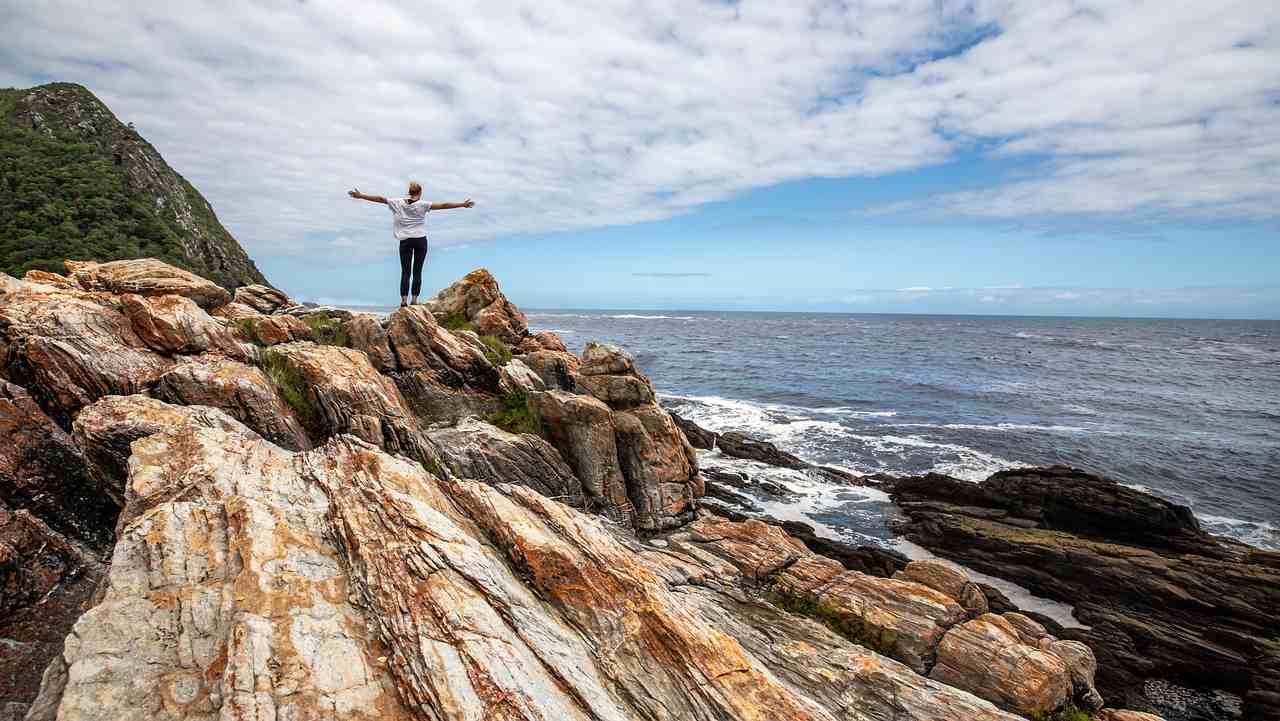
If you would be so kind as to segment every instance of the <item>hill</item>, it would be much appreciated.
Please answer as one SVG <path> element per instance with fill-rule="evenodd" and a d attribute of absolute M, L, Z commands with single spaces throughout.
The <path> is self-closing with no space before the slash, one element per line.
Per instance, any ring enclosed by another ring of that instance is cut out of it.
<path fill-rule="evenodd" d="M 202 275 L 228 288 L 267 282 L 250 258 L 218 220 L 209 202 L 165 161 L 156 150 L 131 127 L 120 122 L 106 105 L 80 84 L 54 83 L 27 89 L 0 89 L 0 271 L 18 276 L 33 268 L 61 272 L 63 259 L 111 260 L 154 257 Z"/>

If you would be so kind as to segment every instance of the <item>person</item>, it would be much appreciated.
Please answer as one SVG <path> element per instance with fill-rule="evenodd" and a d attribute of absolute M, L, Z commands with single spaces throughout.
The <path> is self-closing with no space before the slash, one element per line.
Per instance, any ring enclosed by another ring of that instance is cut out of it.
<path fill-rule="evenodd" d="M 353 198 L 387 205 L 393 216 L 393 231 L 399 242 L 401 273 L 400 289 L 401 307 L 408 306 L 411 291 L 413 304 L 417 304 L 421 286 L 422 271 L 428 249 L 425 227 L 425 216 L 428 211 L 473 207 L 474 203 L 470 198 L 460 203 L 430 203 L 422 200 L 422 187 L 417 181 L 411 181 L 408 186 L 409 194 L 407 198 L 387 198 L 383 196 L 364 194 L 354 187 L 348 194 Z"/>

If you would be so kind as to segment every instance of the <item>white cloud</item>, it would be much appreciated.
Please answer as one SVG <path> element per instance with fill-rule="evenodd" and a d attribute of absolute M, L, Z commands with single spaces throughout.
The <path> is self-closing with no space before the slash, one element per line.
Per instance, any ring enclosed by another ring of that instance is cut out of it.
<path fill-rule="evenodd" d="M 1043 173 L 928 201 L 931 212 L 1006 217 L 1049 212 L 1102 213 L 1149 211 L 1275 218 L 1280 208 L 1280 4 L 1272 2 L 1044 2 L 916 0 L 900 3 L 663 3 L 413 4 L 317 2 L 269 6 L 0 1 L 8 32 L 0 56 L 0 84 L 27 85 L 53 78 L 83 82 L 137 128 L 209 197 L 227 224 L 254 255 L 331 253 L 352 261 L 386 237 L 384 210 L 345 198 L 347 187 L 394 194 L 410 176 L 423 182 L 431 199 L 476 198 L 475 210 L 444 213 L 434 220 L 433 244 L 664 218 L 753 187 L 813 176 L 878 175 L 938 163 L 978 141 L 996 141 L 1000 155 L 1047 157 Z M 945 52 L 976 36 L 986 38 L 960 55 Z"/>

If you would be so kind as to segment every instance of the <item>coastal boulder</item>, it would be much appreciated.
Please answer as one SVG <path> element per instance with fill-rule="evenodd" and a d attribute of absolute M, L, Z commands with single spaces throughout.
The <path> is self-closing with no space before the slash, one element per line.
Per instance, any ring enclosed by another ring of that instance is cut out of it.
<path fill-rule="evenodd" d="M 1055 640 L 1050 641 L 1046 650 L 1061 659 L 1068 669 L 1072 684 L 1072 696 L 1078 706 L 1091 711 L 1101 708 L 1104 700 L 1095 688 L 1095 678 L 1098 664 L 1094 654 L 1088 646 L 1081 642 L 1073 640 Z"/>
<path fill-rule="evenodd" d="M 929 674 L 930 678 L 969 691 L 1006 709 L 1025 716 L 1046 715 L 1062 707 L 1071 698 L 1072 680 L 1066 664 L 1057 656 L 1022 643 L 1013 627 L 997 615 L 987 614 L 949 629 L 937 649 L 937 660 Z"/>
<path fill-rule="evenodd" d="M 981 615 L 989 611 L 987 600 L 979 587 L 971 581 L 967 573 L 956 565 L 935 559 L 912 561 L 902 570 L 894 574 L 892 578 L 916 582 L 942 592 L 958 602 L 972 615 Z"/>
<path fill-rule="evenodd" d="M 590 508 L 603 510 L 613 518 L 630 520 L 634 510 L 628 497 L 626 481 L 619 465 L 612 411 L 604 403 L 592 397 L 572 394 L 557 390 L 529 393 L 528 398 L 552 445 L 556 447 L 580 480 Z"/>
<path fill-rule="evenodd" d="M 453 333 L 438 324 L 435 318 L 422 306 L 410 306 L 396 311 L 388 317 L 386 335 L 396 370 L 392 376 L 418 419 L 425 423 L 454 423 L 470 415 L 487 415 L 497 410 L 500 405 L 496 396 L 501 384 L 502 374 L 488 360 L 478 340 L 470 333 Z"/>
<path fill-rule="evenodd" d="M 427 436 L 439 452 L 441 461 L 456 477 L 481 480 L 490 483 L 512 483 L 527 486 L 547 496 L 575 506 L 581 506 L 584 501 L 581 483 L 553 446 L 537 435 L 509 433 L 479 419 L 466 419 L 455 427 L 430 431 Z"/>
<path fill-rule="evenodd" d="M 137 393 L 149 387 L 172 362 L 151 351 L 134 332 L 128 318 L 115 308 L 71 295 L 36 293 L 7 297 L 0 305 L 0 366 L 10 379 L 24 386 L 59 423 L 65 424 L 78 409 L 104 395 Z"/>
<path fill-rule="evenodd" d="M 291 303 L 287 295 L 277 289 L 261 284 L 254 284 L 236 288 L 234 295 L 234 302 L 245 305 L 263 314 L 269 315 L 282 307 Z"/>
<path fill-rule="evenodd" d="M 650 381 L 636 370 L 632 356 L 620 347 L 613 345 L 588 342 L 576 374 L 572 376 L 574 391 L 592 395 L 618 411 L 653 404 L 656 397 Z"/>
<path fill-rule="evenodd" d="M 200 356 L 174 367 L 159 378 L 154 394 L 161 399 L 184 406 L 206 406 L 220 409 L 272 442 L 291 450 L 303 450 L 311 447 L 307 433 L 293 408 L 285 402 L 275 384 L 260 368 L 230 359 L 214 356 Z"/>
<path fill-rule="evenodd" d="M 65 261 L 72 278 L 85 290 L 104 290 L 116 294 L 131 293 L 149 297 L 167 295 L 177 295 L 191 299 L 201 307 L 207 309 L 215 308 L 231 301 L 231 296 L 226 290 L 214 283 L 191 273 L 154 259 L 146 258 L 97 263 L 90 261 Z"/>
<path fill-rule="evenodd" d="M 519 358 L 514 358 L 499 369 L 501 375 L 500 392 L 507 393 L 522 391 L 526 392 L 545 390 L 546 386 L 541 377 L 537 374 Z"/>
<path fill-rule="evenodd" d="M 407 403 L 394 382 L 376 371 L 365 353 L 346 348 L 308 343 L 291 343 L 275 346 L 267 352 L 266 364 L 276 369 L 283 385 L 283 392 L 296 398 L 291 405 L 299 415 L 299 420 L 317 439 L 348 432 L 391 452 L 401 453 L 418 460 L 429 461 L 434 459 L 434 454 L 425 443 Z"/>
<path fill-rule="evenodd" d="M 656 530 L 680 525 L 691 519 L 695 506 L 695 488 L 698 482 L 698 469 L 693 450 L 668 415 L 654 404 L 627 411 L 614 411 L 613 420 L 619 464 L 635 514 L 634 525 L 641 530 Z"/>
<path fill-rule="evenodd" d="M 230 303 L 211 312 L 213 316 L 227 319 L 239 339 L 246 342 L 266 347 L 288 342 L 310 340 L 314 337 L 312 329 L 297 317 L 288 315 L 264 315 L 253 309 L 238 303 Z"/>
<path fill-rule="evenodd" d="M 520 357 L 521 362 L 527 366 L 539 376 L 547 388 L 573 392 L 576 388 L 575 378 L 580 377 L 577 372 L 581 362 L 577 356 L 567 352 L 543 350 L 524 355 Z"/>
<path fill-rule="evenodd" d="M 249 429 L 219 410 L 207 407 L 174 405 L 147 396 L 134 395 L 130 396 L 105 396 L 77 414 L 72 433 L 78 447 L 83 450 L 89 473 L 97 489 L 103 496 L 114 500 L 118 509 L 126 505 L 126 482 L 132 442 L 170 428 L 197 426 L 255 435 Z"/>
<path fill-rule="evenodd" d="M 964 619 L 964 610 L 944 594 L 917 583 L 876 577 L 845 569 L 839 562 L 815 554 L 777 527 L 755 520 L 736 522 L 705 515 L 670 538 L 678 550 L 710 554 L 730 564 L 749 584 L 766 586 L 782 607 L 829 621 L 848 639 L 899 661 L 923 675 L 933 662 L 934 652 L 947 629 Z"/>
<path fill-rule="evenodd" d="M 697 449 L 710 450 L 715 448 L 718 434 L 714 432 L 701 427 L 692 421 L 684 418 L 676 413 L 668 411 L 673 420 L 681 430 L 692 447 Z"/>
<path fill-rule="evenodd" d="M 717 445 L 724 454 L 733 457 L 757 461 L 770 465 L 787 468 L 797 469 L 806 468 L 809 464 L 795 456 L 779 449 L 772 443 L 752 438 L 743 433 L 736 431 L 730 431 L 720 435 L 717 440 Z"/>
<path fill-rule="evenodd" d="M 48 715 L 32 718 L 92 721 L 151 721 L 158 718 L 328 718 L 411 720 L 398 699 L 384 658 L 389 652 L 369 636 L 364 614 L 349 602 L 349 588 L 341 556 L 328 539 L 326 495 L 299 475 L 293 454 L 247 433 L 198 428 L 176 429 L 135 442 L 129 482 L 130 506 L 98 604 L 82 616 L 48 673 L 33 707 Z"/>
<path fill-rule="evenodd" d="M 544 330 L 529 336 L 524 337 L 513 350 L 518 354 L 526 354 L 546 350 L 561 352 L 568 352 L 562 339 L 554 331 Z"/>
<path fill-rule="evenodd" d="M 79 284 L 72 279 L 59 274 L 37 269 L 27 270 L 22 279 L 29 283 L 40 284 L 62 290 L 82 290 Z"/>
<path fill-rule="evenodd" d="M 503 295 L 495 278 L 486 269 L 476 269 L 438 293 L 436 297 L 425 302 L 425 306 L 442 321 L 459 321 L 469 324 L 478 334 L 494 336 L 511 346 L 517 346 L 528 333 L 527 321 L 523 313 Z"/>
<path fill-rule="evenodd" d="M 374 367 L 383 374 L 390 374 L 397 369 L 395 357 L 390 347 L 387 333 L 377 316 L 367 313 L 359 313 L 344 322 L 342 327 L 347 339 L 347 346 L 366 353 Z"/>
<path fill-rule="evenodd" d="M 120 299 L 123 312 L 129 319 L 136 334 L 152 349 L 163 354 L 194 354 L 215 351 L 243 359 L 248 357 L 248 353 L 236 340 L 232 332 L 188 298 L 177 295 L 165 295 L 147 298 L 134 294 L 124 294 Z"/>

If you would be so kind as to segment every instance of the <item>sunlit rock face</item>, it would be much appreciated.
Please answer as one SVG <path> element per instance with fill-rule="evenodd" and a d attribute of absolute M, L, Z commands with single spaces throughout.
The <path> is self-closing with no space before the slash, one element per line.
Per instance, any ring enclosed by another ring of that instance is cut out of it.
<path fill-rule="evenodd" d="M 895 579 L 860 573 L 814 551 L 776 526 L 717 518 L 697 506 L 704 487 L 693 448 L 627 350 L 594 342 L 576 357 L 552 333 L 535 334 L 485 270 L 470 274 L 427 306 L 404 308 L 384 317 L 300 304 L 265 286 L 240 289 L 235 296 L 160 262 L 70 263 L 70 275 L 0 276 L 0 539 L 0 634 L 17 644 L 1 663 L 0 701 L 29 707 L 28 719 L 707 719 L 907 719 L 1005 721 L 1086 698 L 1097 663 L 1083 644 L 1055 639 L 1029 619 L 988 617 L 964 571 L 934 561 L 905 564 Z"/>
<path fill-rule="evenodd" d="M 95 719 L 297 718 L 412 719 L 846 719 L 897 713 L 897 718 L 1013 720 L 987 702 L 917 675 L 907 667 L 848 641 L 821 626 L 753 598 L 725 548 L 707 552 L 708 537 L 690 537 L 665 553 L 639 544 L 620 529 L 523 486 L 439 478 L 415 462 L 345 434 L 312 451 L 294 454 L 245 432 L 201 427 L 166 431 L 135 442 L 129 469 L 130 522 L 122 528 L 100 602 L 79 619 L 63 653 L 48 672 L 30 718 Z"/>

